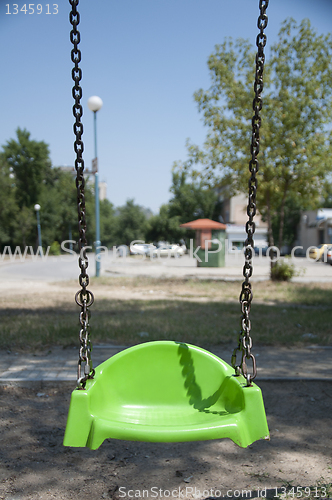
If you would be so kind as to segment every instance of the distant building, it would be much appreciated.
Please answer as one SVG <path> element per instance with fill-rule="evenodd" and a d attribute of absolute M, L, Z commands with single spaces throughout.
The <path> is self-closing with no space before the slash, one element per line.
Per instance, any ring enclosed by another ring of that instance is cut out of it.
<path fill-rule="evenodd" d="M 99 197 L 100 201 L 105 200 L 107 197 L 107 183 L 103 181 L 102 181 L 98 183 L 99 187 Z"/>
<path fill-rule="evenodd" d="M 69 166 L 66 165 L 62 166 L 56 166 L 53 168 L 57 168 L 64 172 L 71 173 L 73 176 L 74 178 L 76 175 L 76 171 L 74 166 Z"/>
<path fill-rule="evenodd" d="M 247 235 L 245 229 L 245 225 L 248 220 L 247 209 L 248 195 L 241 193 L 231 197 L 222 199 L 222 220 L 220 221 L 226 223 L 226 238 L 228 242 L 228 252 L 235 252 L 243 249 Z M 265 247 L 268 245 L 267 232 L 267 223 L 262 221 L 261 215 L 257 212 L 254 219 L 255 225 L 254 243 L 255 247 Z"/>
<path fill-rule="evenodd" d="M 332 244 L 332 209 L 324 209 L 305 211 L 302 213 L 298 229 L 297 237 L 297 245 L 303 247 L 303 254 L 311 246 L 317 246 L 321 244 Z"/>

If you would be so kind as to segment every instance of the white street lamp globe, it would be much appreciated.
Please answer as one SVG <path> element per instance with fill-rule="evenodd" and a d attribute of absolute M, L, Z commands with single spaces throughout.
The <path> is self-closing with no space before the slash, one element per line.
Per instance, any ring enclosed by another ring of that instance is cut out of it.
<path fill-rule="evenodd" d="M 35 204 L 34 209 L 36 210 L 34 211 L 39 211 L 41 207 L 39 204 Z"/>
<path fill-rule="evenodd" d="M 102 108 L 103 102 L 101 98 L 97 96 L 91 96 L 88 100 L 87 102 L 88 106 L 91 111 L 96 112 Z"/>

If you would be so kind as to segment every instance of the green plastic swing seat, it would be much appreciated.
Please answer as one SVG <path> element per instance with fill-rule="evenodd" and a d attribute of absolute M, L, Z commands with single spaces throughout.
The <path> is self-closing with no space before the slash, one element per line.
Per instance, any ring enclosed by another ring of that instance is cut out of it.
<path fill-rule="evenodd" d="M 200 348 L 188 344 L 169 341 L 158 341 L 141 344 L 127 349 L 115 355 L 97 367 L 94 379 L 88 381 L 84 390 L 73 390 L 64 440 L 64 446 L 98 448 L 108 438 L 134 441 L 157 442 L 181 442 L 229 438 L 242 447 L 246 447 L 255 441 L 261 439 L 270 439 L 261 391 L 254 383 L 251 387 L 246 387 L 246 382 L 243 376 L 234 376 L 234 369 L 216 356 Z"/>

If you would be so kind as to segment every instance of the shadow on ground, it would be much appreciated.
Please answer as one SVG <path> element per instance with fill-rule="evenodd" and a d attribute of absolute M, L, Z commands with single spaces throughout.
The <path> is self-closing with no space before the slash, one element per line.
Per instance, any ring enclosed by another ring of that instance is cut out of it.
<path fill-rule="evenodd" d="M 205 494 L 202 498 L 219 491 L 223 494 L 230 490 L 276 488 L 285 485 L 313 486 L 323 477 L 324 482 L 331 482 L 331 438 L 332 382 L 261 382 L 271 434 L 271 442 L 261 441 L 255 443 L 246 449 L 237 448 L 230 440 L 187 443 L 165 444 L 107 441 L 97 451 L 63 447 L 62 442 L 71 390 L 70 384 L 37 386 L 29 388 L 0 387 L 1 405 L 0 498 L 31 499 L 43 498 L 74 499 L 124 498 L 129 489 L 140 491 L 147 490 L 146 498 L 165 498 L 168 491 L 181 490 L 189 499 L 195 490 Z"/>
<path fill-rule="evenodd" d="M 93 309 L 90 322 L 92 343 L 114 343 L 130 345 L 148 340 L 172 340 L 193 343 L 201 346 L 224 343 L 236 343 L 241 317 L 240 307 L 238 303 L 208 302 L 197 302 L 181 300 L 127 300 L 107 300 L 101 299 Z M 78 324 L 79 308 L 71 305 L 70 309 L 55 308 L 0 308 L 1 331 L 0 336 L 0 345 L 1 349 L 20 348 L 35 348 L 57 345 L 77 345 L 79 328 Z M 332 335 L 330 325 L 330 308 L 324 308 L 294 305 L 255 304 L 251 312 L 254 342 L 267 345 L 288 345 L 314 343 L 320 345 L 329 345 L 332 341 Z"/>

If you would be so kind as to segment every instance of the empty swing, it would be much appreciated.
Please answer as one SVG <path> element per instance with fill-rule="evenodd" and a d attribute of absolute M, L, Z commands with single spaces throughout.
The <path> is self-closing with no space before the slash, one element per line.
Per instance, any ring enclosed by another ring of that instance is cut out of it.
<path fill-rule="evenodd" d="M 253 219 L 256 212 L 256 196 L 258 163 L 261 98 L 263 87 L 264 51 L 266 40 L 264 30 L 267 25 L 266 9 L 270 0 L 259 0 L 259 8 L 256 67 L 253 108 L 250 173 L 246 231 L 244 277 L 240 298 L 242 318 L 238 344 L 233 353 L 230 365 L 206 350 L 183 342 L 167 341 L 157 341 L 140 344 L 120 352 L 93 369 L 89 331 L 90 307 L 95 299 L 88 289 L 89 282 L 87 257 L 84 249 L 87 245 L 85 213 L 83 144 L 82 139 L 83 127 L 81 121 L 82 114 L 80 81 L 82 76 L 80 67 L 81 53 L 78 47 L 81 35 L 77 29 L 80 19 L 77 9 L 79 0 L 69 0 L 72 7 L 70 18 L 72 26 L 70 37 L 73 46 L 71 57 L 73 64 L 72 77 L 75 83 L 72 91 L 75 102 L 73 107 L 75 140 L 74 144 L 79 227 L 79 281 L 81 288 L 76 294 L 75 299 L 80 308 L 80 342 L 77 387 L 72 393 L 64 440 L 64 446 L 98 448 L 107 438 L 136 441 L 157 442 L 182 442 L 228 438 L 241 447 L 246 447 L 258 439 L 270 439 L 261 390 L 253 382 L 257 373 L 255 358 L 252 352 L 251 325 L 249 317 L 252 298 L 251 278 L 255 225 Z M 252 363 L 252 375 L 248 372 L 247 363 L 250 359 Z M 241 354 L 241 362 L 237 364 L 237 353 Z"/>

